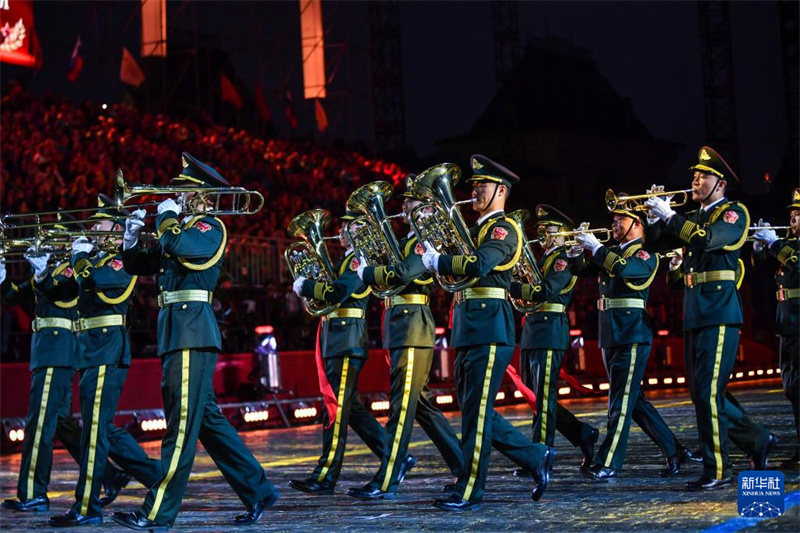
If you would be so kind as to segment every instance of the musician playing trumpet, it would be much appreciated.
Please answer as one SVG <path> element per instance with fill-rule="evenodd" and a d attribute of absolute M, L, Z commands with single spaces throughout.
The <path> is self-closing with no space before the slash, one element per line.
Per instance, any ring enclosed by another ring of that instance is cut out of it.
<path fill-rule="evenodd" d="M 539 307 L 525 314 L 520 341 L 520 371 L 523 381 L 535 392 L 537 414 L 533 421 L 533 442 L 553 447 L 556 429 L 575 446 L 579 446 L 583 456 L 582 465 L 590 466 L 594 453 L 594 446 L 599 436 L 598 430 L 589 424 L 579 420 L 557 401 L 557 384 L 561 367 L 569 344 L 569 320 L 566 310 L 570 303 L 577 278 L 570 272 L 569 265 L 572 260 L 567 256 L 564 236 L 557 234 L 572 231 L 574 223 L 569 217 L 552 206 L 541 204 L 536 207 L 538 232 L 546 235 L 546 239 L 540 243 L 545 251 L 538 265 L 543 278 L 539 284 L 512 283 L 510 290 L 511 297 L 537 303 Z M 531 475 L 518 469 L 514 475 Z"/>

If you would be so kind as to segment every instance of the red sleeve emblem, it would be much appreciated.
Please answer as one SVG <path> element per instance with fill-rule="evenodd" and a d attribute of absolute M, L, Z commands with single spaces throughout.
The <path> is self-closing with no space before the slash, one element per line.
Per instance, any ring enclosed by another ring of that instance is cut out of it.
<path fill-rule="evenodd" d="M 116 271 L 118 271 L 123 268 L 123 263 L 121 260 L 117 259 L 113 259 L 109 264 L 110 267 Z"/>
<path fill-rule="evenodd" d="M 204 233 L 212 229 L 212 226 L 209 224 L 201 221 L 195 224 L 194 227 L 200 231 L 200 232 Z"/>
<path fill-rule="evenodd" d="M 560 259 L 557 259 L 554 266 L 554 270 L 558 272 L 562 272 L 566 269 L 568 264 L 566 260 L 562 259 L 558 258 Z"/>
<path fill-rule="evenodd" d="M 424 255 L 425 251 L 425 250 L 422 244 L 421 243 L 417 243 L 414 250 L 414 253 L 418 255 Z"/>
<path fill-rule="evenodd" d="M 739 219 L 739 215 L 734 211 L 732 210 L 731 210 L 724 212 L 723 219 L 726 223 L 733 224 Z"/>
<path fill-rule="evenodd" d="M 651 256 L 650 255 L 647 251 L 643 250 L 639 250 L 636 254 L 636 258 L 637 257 L 643 260 L 649 260 Z"/>
<path fill-rule="evenodd" d="M 505 229 L 501 227 L 495 227 L 492 232 L 491 237 L 493 239 L 499 240 L 503 240 L 507 237 L 508 233 L 509 232 Z"/>
<path fill-rule="evenodd" d="M 73 273 L 73 269 L 71 267 L 67 267 L 62 273 L 62 275 L 68 278 L 72 277 Z"/>
<path fill-rule="evenodd" d="M 353 271 L 355 271 L 359 268 L 360 264 L 358 258 L 353 258 L 351 261 L 350 265 L 350 269 Z"/>

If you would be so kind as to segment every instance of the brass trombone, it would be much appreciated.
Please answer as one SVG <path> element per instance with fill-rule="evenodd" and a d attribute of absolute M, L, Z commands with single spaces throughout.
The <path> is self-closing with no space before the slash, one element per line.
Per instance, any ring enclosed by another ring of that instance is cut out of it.
<path fill-rule="evenodd" d="M 692 189 L 679 190 L 675 191 L 664 191 L 664 186 L 652 186 L 645 194 L 635 195 L 616 195 L 612 189 L 608 189 L 605 194 L 605 202 L 609 212 L 619 207 L 626 210 L 635 211 L 648 211 L 649 209 L 642 201 L 654 197 L 658 197 L 673 196 L 678 198 L 669 199 L 669 205 L 673 207 L 685 205 L 688 201 Z"/>
<path fill-rule="evenodd" d="M 548 238 L 553 237 L 565 237 L 564 246 L 569 247 L 575 246 L 579 244 L 574 238 L 578 235 L 584 233 L 590 233 L 604 236 L 597 236 L 599 242 L 609 242 L 612 236 L 612 230 L 604 228 L 589 229 L 589 224 L 584 221 L 577 229 L 554 232 L 547 232 L 545 228 L 541 226 L 537 229 L 537 239 L 541 245 L 545 244 Z"/>
<path fill-rule="evenodd" d="M 264 197 L 257 191 L 251 191 L 241 187 L 200 187 L 144 185 L 140 184 L 129 185 L 125 182 L 122 170 L 117 169 L 113 198 L 117 206 L 132 210 L 154 204 L 150 203 L 126 205 L 128 201 L 134 197 L 146 195 L 158 195 L 195 193 L 191 200 L 182 205 L 184 212 L 190 214 L 202 213 L 216 216 L 229 215 L 250 215 L 259 212 L 264 204 Z M 229 198 L 229 205 L 223 205 L 223 198 Z"/>

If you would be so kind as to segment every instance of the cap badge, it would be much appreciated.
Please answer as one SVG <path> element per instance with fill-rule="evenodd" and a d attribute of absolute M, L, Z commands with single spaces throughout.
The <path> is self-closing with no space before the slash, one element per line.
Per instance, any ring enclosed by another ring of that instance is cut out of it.
<path fill-rule="evenodd" d="M 473 170 L 479 170 L 483 168 L 483 164 L 481 164 L 478 160 L 474 158 L 472 161 L 472 166 Z"/>
<path fill-rule="evenodd" d="M 700 159 L 706 161 L 710 160 L 712 158 L 711 157 L 704 148 L 703 150 L 702 148 L 700 155 Z"/>

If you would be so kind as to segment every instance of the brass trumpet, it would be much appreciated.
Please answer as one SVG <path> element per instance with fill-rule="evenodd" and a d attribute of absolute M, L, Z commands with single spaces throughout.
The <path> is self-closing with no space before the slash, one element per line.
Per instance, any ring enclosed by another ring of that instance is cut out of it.
<path fill-rule="evenodd" d="M 322 209 L 312 209 L 296 216 L 290 223 L 286 230 L 293 236 L 302 239 L 288 246 L 283 254 L 293 279 L 302 276 L 314 281 L 324 283 L 332 283 L 337 277 L 324 241 L 337 239 L 337 237 L 324 237 L 324 232 L 330 222 L 330 213 Z M 304 309 L 313 316 L 326 315 L 338 308 L 340 304 L 334 304 L 310 298 L 303 298 Z"/>
<path fill-rule="evenodd" d="M 512 280 L 522 284 L 541 284 L 543 277 L 538 267 L 537 261 L 530 244 L 536 241 L 528 240 L 525 233 L 525 223 L 530 216 L 530 212 L 526 209 L 520 209 L 508 214 L 507 217 L 513 220 L 519 227 L 523 236 L 524 242 L 519 260 L 512 269 Z M 512 304 L 519 312 L 526 313 L 532 312 L 542 306 L 545 302 L 536 303 L 521 299 L 515 298 L 509 298 Z"/>
<path fill-rule="evenodd" d="M 792 226 L 762 226 L 758 225 L 756 226 L 750 226 L 747 231 L 750 233 L 746 239 L 746 241 L 754 242 L 756 240 L 754 237 L 754 233 L 762 229 L 769 229 L 777 231 L 781 230 L 790 231 Z"/>
<path fill-rule="evenodd" d="M 402 214 L 387 216 L 384 209 L 385 202 L 391 197 L 392 187 L 387 181 L 376 181 L 362 186 L 352 193 L 346 204 L 346 210 L 364 215 L 349 222 L 345 230 L 356 253 L 365 258 L 368 266 L 386 266 L 399 263 L 403 258 L 400 246 L 394 234 L 389 221 L 392 218 L 402 217 Z M 400 293 L 406 286 L 373 286 L 373 293 L 382 298 L 393 296 Z"/>
<path fill-rule="evenodd" d="M 554 232 L 547 232 L 545 228 L 540 226 L 537 231 L 537 240 L 543 246 L 549 237 L 565 237 L 564 246 L 568 247 L 575 246 L 579 244 L 577 240 L 571 238 L 583 233 L 590 233 L 605 236 L 597 238 L 599 242 L 608 242 L 612 236 L 612 230 L 604 228 L 589 229 L 588 223 L 582 223 L 577 229 Z"/>
<path fill-rule="evenodd" d="M 649 209 L 642 201 L 652 197 L 673 196 L 678 198 L 670 198 L 669 205 L 674 207 L 685 205 L 688 201 L 692 189 L 672 191 L 664 191 L 664 186 L 652 186 L 645 194 L 635 195 L 616 195 L 612 189 L 608 189 L 605 194 L 605 202 L 608 210 L 611 211 L 619 207 L 626 210 L 635 211 L 648 211 Z"/>

